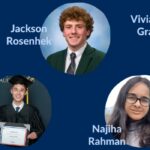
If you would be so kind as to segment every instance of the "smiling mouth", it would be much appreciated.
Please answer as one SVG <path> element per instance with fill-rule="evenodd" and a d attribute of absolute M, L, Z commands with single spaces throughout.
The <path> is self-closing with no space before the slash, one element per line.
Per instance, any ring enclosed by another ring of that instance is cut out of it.
<path fill-rule="evenodd" d="M 79 38 L 73 37 L 69 39 L 73 40 L 77 40 Z"/>
<path fill-rule="evenodd" d="M 78 38 L 70 38 L 70 40 L 78 40 Z"/>
<path fill-rule="evenodd" d="M 139 114 L 143 111 L 132 110 L 131 108 L 131 111 L 135 114 Z"/>
<path fill-rule="evenodd" d="M 22 97 L 20 96 L 16 96 L 17 99 L 20 99 Z"/>

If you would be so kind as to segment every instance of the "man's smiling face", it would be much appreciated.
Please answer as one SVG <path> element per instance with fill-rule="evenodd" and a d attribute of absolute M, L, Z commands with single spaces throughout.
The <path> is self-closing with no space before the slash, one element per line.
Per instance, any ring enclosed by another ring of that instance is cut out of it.
<path fill-rule="evenodd" d="M 81 20 L 78 21 L 74 20 L 68 20 L 64 23 L 64 27 L 63 34 L 68 44 L 68 46 L 71 50 L 75 51 L 81 48 L 85 43 L 87 39 L 88 38 L 86 37 L 90 35 L 90 31 L 86 29 L 86 27 L 85 23 Z"/>

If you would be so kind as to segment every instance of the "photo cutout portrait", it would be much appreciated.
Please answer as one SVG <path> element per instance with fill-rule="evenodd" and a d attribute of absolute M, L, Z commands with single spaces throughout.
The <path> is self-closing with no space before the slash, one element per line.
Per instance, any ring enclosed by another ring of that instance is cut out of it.
<path fill-rule="evenodd" d="M 35 143 L 36 143 L 40 142 L 39 138 L 40 139 L 48 126 L 51 116 L 51 99 L 47 90 L 42 83 L 35 78 L 30 76 L 18 75 L 15 75 L 11 76 L 7 76 L 5 77 L 0 79 L 0 97 L 1 101 L 0 106 L 0 131 L 1 129 L 0 136 L 0 144 L 1 144 L 20 147 L 29 146 Z"/>
<path fill-rule="evenodd" d="M 69 3 L 61 6 L 52 11 L 48 16 L 44 22 L 43 27 L 47 27 L 47 32 L 42 32 L 40 36 L 41 39 L 46 39 L 46 38 L 51 40 L 51 44 L 47 45 L 41 45 L 41 50 L 43 55 L 45 59 L 51 67 L 60 72 L 72 75 L 81 75 L 95 70 L 100 64 L 103 60 L 106 54 L 110 44 L 110 28 L 109 23 L 106 17 L 103 12 L 94 6 L 86 3 Z"/>
<path fill-rule="evenodd" d="M 126 144 L 135 147 L 149 147 L 150 145 L 150 92 L 150 75 L 135 75 L 137 76 L 132 76 L 125 79 L 119 83 L 113 88 L 108 97 L 105 108 L 105 117 L 106 123 L 107 125 L 111 125 L 112 129 L 112 133 L 115 139 L 120 139 L 120 140 L 124 139 Z M 120 128 L 120 132 L 116 132 L 116 128 Z"/>

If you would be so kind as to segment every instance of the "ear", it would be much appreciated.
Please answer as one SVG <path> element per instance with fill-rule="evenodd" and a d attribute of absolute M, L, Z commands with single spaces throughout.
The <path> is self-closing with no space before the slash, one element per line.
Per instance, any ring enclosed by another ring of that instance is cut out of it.
<path fill-rule="evenodd" d="M 91 33 L 91 31 L 89 30 L 87 30 L 87 34 L 86 34 L 88 37 Z"/>
<path fill-rule="evenodd" d="M 65 37 L 65 33 L 63 32 L 62 31 L 63 37 Z"/>

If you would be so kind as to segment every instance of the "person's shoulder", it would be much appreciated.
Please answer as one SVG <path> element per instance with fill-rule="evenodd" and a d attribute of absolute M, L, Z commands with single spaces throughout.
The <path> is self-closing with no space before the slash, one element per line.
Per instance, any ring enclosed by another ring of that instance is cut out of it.
<path fill-rule="evenodd" d="M 95 50 L 95 55 L 98 57 L 104 57 L 105 55 L 105 53 L 99 50 L 94 48 Z"/>
<path fill-rule="evenodd" d="M 97 58 L 101 58 L 102 59 L 105 55 L 105 53 L 100 50 L 97 49 L 89 45 L 87 46 L 89 50 L 90 48 L 90 51 L 93 56 L 93 57 Z"/>
<path fill-rule="evenodd" d="M 95 52 L 95 58 L 99 59 L 100 61 L 104 58 L 105 54 L 105 53 L 101 51 L 96 49 Z"/>
<path fill-rule="evenodd" d="M 11 105 L 8 104 L 0 106 L 0 110 L 2 111 L 6 110 L 5 111 L 9 109 L 11 109 L 9 108 L 13 106 Z"/>
<path fill-rule="evenodd" d="M 48 62 L 51 61 L 58 59 L 63 56 L 66 51 L 66 49 L 64 50 L 62 50 L 54 53 L 48 56 L 47 59 Z"/>
<path fill-rule="evenodd" d="M 25 104 L 25 108 L 29 110 L 31 112 L 38 111 L 38 110 L 35 106 L 27 104 Z"/>
<path fill-rule="evenodd" d="M 4 104 L 6 105 L 1 105 L 0 108 L 5 108 L 12 107 L 12 104 Z"/>

